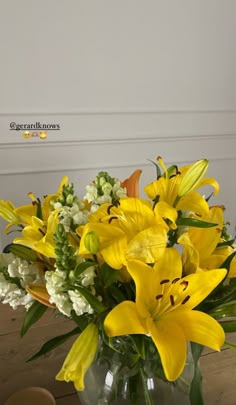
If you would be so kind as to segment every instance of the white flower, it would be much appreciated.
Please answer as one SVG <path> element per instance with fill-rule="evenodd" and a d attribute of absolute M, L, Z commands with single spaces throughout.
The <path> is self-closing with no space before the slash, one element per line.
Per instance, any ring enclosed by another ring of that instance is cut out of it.
<path fill-rule="evenodd" d="M 15 256 L 11 253 L 7 254 L 0 254 L 0 301 L 4 304 L 8 304 L 14 309 L 21 305 L 25 306 L 26 310 L 33 303 L 33 299 L 31 295 L 25 291 L 25 286 L 29 284 L 33 284 L 38 282 L 42 282 L 42 278 L 40 275 L 39 270 L 37 266 L 30 263 Z M 14 280 L 19 279 L 19 284 Z"/>
<path fill-rule="evenodd" d="M 83 314 L 84 313 L 88 313 L 90 314 L 94 312 L 93 309 L 87 301 L 78 291 L 70 290 L 68 292 L 70 298 L 72 302 L 73 308 L 75 312 L 78 316 Z"/>
<path fill-rule="evenodd" d="M 94 184 L 91 184 L 86 186 L 86 194 L 84 198 L 85 199 L 89 202 L 91 202 L 95 201 L 98 195 L 97 188 Z"/>
<path fill-rule="evenodd" d="M 102 190 L 105 195 L 109 195 L 110 197 L 113 188 L 111 184 L 107 182 L 103 184 L 102 189 Z"/>
<path fill-rule="evenodd" d="M 10 277 L 15 277 L 19 278 L 21 283 L 22 287 L 24 287 L 29 284 L 32 284 L 38 282 L 42 282 L 42 277 L 40 277 L 39 270 L 37 266 L 28 262 L 17 257 L 16 256 L 9 265 L 7 270 Z"/>
<path fill-rule="evenodd" d="M 88 211 L 81 211 L 82 204 L 77 203 L 73 203 L 72 207 L 65 206 L 61 209 L 58 217 L 61 224 L 63 224 L 67 232 L 70 230 L 71 224 L 78 225 L 86 224 L 87 220 Z"/>
<path fill-rule="evenodd" d="M 61 271 L 56 268 L 55 271 L 48 271 L 45 273 L 46 285 L 47 290 L 50 296 L 49 303 L 54 303 L 57 307 L 60 312 L 69 317 L 73 308 L 76 313 L 78 315 L 85 313 L 92 313 L 93 309 L 83 296 L 77 291 L 71 290 L 67 291 L 68 289 L 68 284 L 67 277 L 65 272 Z M 80 278 L 80 282 L 82 286 L 87 287 L 94 284 L 95 270 L 93 265 L 83 272 Z"/>
<path fill-rule="evenodd" d="M 118 180 L 114 185 L 112 190 L 114 198 L 117 199 L 124 197 L 127 197 L 126 189 L 125 189 L 120 186 L 120 182 Z"/>
<path fill-rule="evenodd" d="M 66 276 L 65 272 L 59 271 L 61 270 L 56 269 L 55 271 L 47 271 L 45 274 L 46 284 L 46 288 L 50 296 L 50 300 L 49 298 L 50 303 L 55 304 L 60 312 L 69 317 L 71 313 L 72 307 L 73 309 L 72 304 L 69 297 L 65 287 L 66 285 Z"/>
<path fill-rule="evenodd" d="M 87 269 L 81 274 L 81 284 L 86 287 L 92 285 L 94 285 L 95 270 L 94 266 L 92 266 Z"/>

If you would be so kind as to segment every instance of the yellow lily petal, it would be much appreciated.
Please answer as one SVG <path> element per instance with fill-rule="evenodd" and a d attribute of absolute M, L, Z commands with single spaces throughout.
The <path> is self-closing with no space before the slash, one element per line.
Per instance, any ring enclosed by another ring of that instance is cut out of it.
<path fill-rule="evenodd" d="M 165 219 L 167 219 L 172 222 L 171 223 L 170 228 L 172 229 L 176 229 L 177 227 L 175 223 L 175 222 L 177 219 L 177 211 L 171 206 L 165 202 L 163 201 L 161 201 L 157 203 L 154 209 L 155 213 Z"/>
<path fill-rule="evenodd" d="M 9 222 L 14 222 L 19 220 L 20 219 L 18 215 L 15 212 L 15 207 L 11 201 L 8 201 L 0 200 L 0 217 Z"/>
<path fill-rule="evenodd" d="M 206 179 L 202 179 L 197 188 L 199 188 L 205 186 L 209 186 L 209 185 L 213 187 L 214 191 L 213 194 L 216 195 L 219 193 L 220 187 L 218 182 L 213 178 L 204 178 Z"/>
<path fill-rule="evenodd" d="M 176 294 L 175 306 L 180 305 L 181 309 L 191 309 L 195 307 L 206 298 L 209 294 L 225 277 L 227 273 L 227 269 L 213 269 L 206 272 L 200 272 L 193 274 L 191 274 L 183 278 L 178 282 L 174 285 L 172 294 L 174 299 Z M 183 304 L 183 298 L 184 300 L 187 298 L 189 299 Z M 180 304 L 177 297 L 179 296 L 181 299 Z"/>
<path fill-rule="evenodd" d="M 68 176 L 64 176 L 61 180 L 59 185 L 58 187 L 57 194 L 61 195 L 63 190 L 63 186 L 68 184 L 69 179 Z"/>
<path fill-rule="evenodd" d="M 120 269 L 126 263 L 126 259 L 124 254 L 127 249 L 127 242 L 125 233 L 120 229 L 108 224 L 94 223 L 88 223 L 83 228 L 83 232 L 82 237 L 80 242 L 79 253 L 81 256 L 86 255 L 90 253 L 86 247 L 85 240 L 86 234 L 91 232 L 95 232 L 99 239 L 100 245 L 100 252 L 105 260 L 109 265 L 115 269 Z"/>
<path fill-rule="evenodd" d="M 190 239 L 189 234 L 188 232 L 184 232 L 178 239 L 178 243 L 182 244 L 184 245 L 184 249 L 182 254 L 182 258 L 184 274 L 189 274 L 194 273 L 199 270 L 199 266 L 200 260 L 198 252 L 194 245 L 192 243 Z"/>
<path fill-rule="evenodd" d="M 72 346 L 65 360 L 61 369 L 57 375 L 55 380 L 70 382 L 68 381 L 73 381 L 76 389 L 80 391 L 84 389 L 84 378 L 87 371 L 94 359 L 97 350 L 98 340 L 98 330 L 96 326 L 91 322 L 84 330 L 76 340 Z"/>
<path fill-rule="evenodd" d="M 185 337 L 188 341 L 192 341 L 215 350 L 219 351 L 222 346 L 224 342 L 225 336 L 223 329 L 217 321 L 207 314 L 199 311 L 194 310 L 192 311 L 176 311 L 175 313 L 171 313 L 167 314 L 165 319 L 172 320 L 178 324 L 184 332 Z"/>
<path fill-rule="evenodd" d="M 161 320 L 155 323 L 149 318 L 147 322 L 149 331 L 160 355 L 162 363 L 166 378 L 170 381 L 175 381 L 181 374 L 184 368 L 186 360 L 187 347 L 186 340 L 184 334 L 182 330 L 174 320 L 174 322 L 166 320 L 164 321 Z"/>
<path fill-rule="evenodd" d="M 148 330 L 145 326 L 143 319 L 139 315 L 136 309 L 135 303 L 128 301 L 124 301 L 115 307 L 107 316 L 104 322 L 104 326 L 106 333 L 109 337 L 125 335 L 132 334 L 147 334 Z"/>
<path fill-rule="evenodd" d="M 216 223 L 219 224 L 215 227 L 209 228 L 190 228 L 188 232 L 189 232 L 189 236 L 193 245 L 194 245 L 198 252 L 201 259 L 202 260 L 208 257 L 215 249 L 217 245 L 220 241 L 224 220 L 222 207 L 217 206 L 210 208 L 210 209 L 208 214 L 202 216 L 201 219 L 208 222 Z"/>
<path fill-rule="evenodd" d="M 193 191 L 181 198 L 176 205 L 176 209 L 179 210 L 186 210 L 197 214 L 198 215 L 202 216 L 208 213 L 209 212 L 209 208 L 208 204 L 204 198 L 201 195 L 194 191 Z"/>
<path fill-rule="evenodd" d="M 10 228 L 15 225 L 21 225 L 23 224 L 21 220 L 17 220 L 19 221 L 14 221 L 10 223 L 6 226 L 4 230 L 5 234 L 8 234 L 10 232 Z"/>
<path fill-rule="evenodd" d="M 141 232 L 140 232 L 134 237 L 131 240 L 128 244 L 127 257 L 128 260 L 136 258 L 143 261 L 147 263 L 154 263 L 161 257 L 165 250 L 167 243 L 167 235 L 166 228 L 161 226 L 154 226 L 148 228 Z"/>
<path fill-rule="evenodd" d="M 27 205 L 21 206 L 15 209 L 16 216 L 17 215 L 18 215 L 24 223 L 29 224 L 31 223 L 31 218 L 34 216 L 36 216 L 37 206 L 35 205 L 29 204 L 31 205 Z"/>

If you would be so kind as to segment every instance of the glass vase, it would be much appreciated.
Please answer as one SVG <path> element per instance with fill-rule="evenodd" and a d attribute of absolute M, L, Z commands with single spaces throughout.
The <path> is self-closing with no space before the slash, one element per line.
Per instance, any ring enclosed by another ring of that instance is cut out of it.
<path fill-rule="evenodd" d="M 189 396 L 190 386 L 194 372 L 194 365 L 191 351 L 189 346 L 185 368 L 180 378 L 174 382 L 169 382 L 165 380 L 159 357 L 156 352 L 144 360 L 131 355 L 132 351 L 122 353 L 112 350 L 101 350 L 94 362 L 87 372 L 85 378 L 85 390 L 78 393 L 81 405 L 177 405 L 190 405 Z"/>

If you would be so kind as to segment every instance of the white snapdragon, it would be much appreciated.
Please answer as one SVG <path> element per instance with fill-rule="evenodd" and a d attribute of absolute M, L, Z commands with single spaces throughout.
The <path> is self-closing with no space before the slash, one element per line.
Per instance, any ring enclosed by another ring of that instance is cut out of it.
<path fill-rule="evenodd" d="M 36 265 L 28 263 L 26 260 L 23 260 L 18 257 L 15 257 L 13 261 L 8 265 L 8 274 L 12 277 L 16 277 L 20 279 L 20 282 L 22 286 L 23 287 L 28 286 L 27 285 L 39 282 L 39 283 L 42 282 L 42 277 L 40 277 L 39 269 Z"/>
<path fill-rule="evenodd" d="M 94 312 L 93 309 L 87 301 L 78 291 L 74 290 L 69 290 L 68 293 L 69 296 L 73 306 L 73 308 L 75 312 L 78 316 L 82 315 L 83 313 L 87 313 L 91 314 Z"/>
<path fill-rule="evenodd" d="M 56 305 L 59 311 L 65 315 L 69 317 L 71 313 L 72 307 L 68 294 L 66 291 L 66 273 L 57 269 L 54 271 L 47 271 L 45 274 L 46 284 L 46 288 L 50 296 L 49 302 Z"/>
<path fill-rule="evenodd" d="M 113 191 L 113 194 L 116 198 L 117 199 L 124 197 L 127 197 L 127 194 L 126 189 L 121 187 L 120 182 L 121 181 L 117 181 L 113 186 L 112 193 Z"/>
<path fill-rule="evenodd" d="M 70 207 L 66 206 L 61 207 L 58 217 L 59 218 L 59 222 L 64 225 L 65 229 L 68 233 L 72 224 L 75 225 L 82 225 L 86 223 L 87 221 L 88 211 L 84 210 L 81 210 L 81 205 L 77 203 L 72 203 L 74 204 Z"/>
<path fill-rule="evenodd" d="M 78 316 L 84 313 L 93 313 L 93 309 L 87 301 L 76 289 L 76 284 L 74 289 L 69 288 L 69 281 L 67 281 L 67 277 L 66 272 L 61 271 L 57 268 L 53 271 L 47 271 L 45 275 L 46 283 L 46 287 L 48 292 L 50 296 L 50 303 L 54 303 L 57 307 L 60 312 L 69 317 L 73 309 Z M 94 282 L 95 273 L 93 265 L 87 269 L 80 275 L 79 284 L 85 287 L 93 286 Z M 73 277 L 72 273 L 70 276 L 71 280 Z"/>
<path fill-rule="evenodd" d="M 118 200 L 122 197 L 127 197 L 126 189 L 122 187 L 120 181 L 110 176 L 105 172 L 101 172 L 95 179 L 93 183 L 86 186 L 86 193 L 84 197 L 90 204 L 91 202 L 91 207 L 90 212 L 95 212 L 99 206 L 105 203 L 112 203 Z"/>
<path fill-rule="evenodd" d="M 33 300 L 30 294 L 26 293 L 25 290 L 20 289 L 16 284 L 12 283 L 11 283 L 4 278 L 3 274 L 0 273 L 0 300 L 2 304 L 9 304 L 15 310 L 18 306 L 22 305 L 26 307 L 26 309 L 30 306 L 33 301 Z"/>
<path fill-rule="evenodd" d="M 37 266 L 19 258 L 13 255 L 12 253 L 6 254 L 0 254 L 0 301 L 4 304 L 8 304 L 14 309 L 21 305 L 25 306 L 27 310 L 33 302 L 33 298 L 30 294 L 26 292 L 25 288 L 27 285 L 42 282 L 42 279 L 40 275 L 39 270 Z"/>
<path fill-rule="evenodd" d="M 96 201 L 96 200 L 98 196 L 98 192 L 97 188 L 95 184 L 90 184 L 85 187 L 86 191 L 85 199 L 89 202 L 93 202 Z"/>

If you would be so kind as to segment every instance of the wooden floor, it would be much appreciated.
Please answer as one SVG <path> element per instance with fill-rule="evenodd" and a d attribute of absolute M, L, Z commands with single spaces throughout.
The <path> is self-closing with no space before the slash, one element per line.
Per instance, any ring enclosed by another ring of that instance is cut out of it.
<path fill-rule="evenodd" d="M 58 382 L 53 378 L 60 368 L 68 349 L 71 345 L 74 339 L 73 337 L 65 344 L 41 359 L 28 363 L 24 361 L 37 351 L 44 342 L 57 335 L 65 333 L 73 328 L 75 325 L 60 318 L 56 318 L 52 312 L 48 311 L 40 321 L 27 333 L 25 337 L 21 338 L 19 333 L 24 315 L 24 312 L 20 310 L 13 311 L 9 306 L 0 304 L 0 405 L 3 405 L 6 399 L 14 392 L 22 388 L 29 386 L 40 386 L 50 390 L 56 399 L 56 405 L 79 405 L 79 401 L 76 394 L 72 383 L 66 383 Z M 229 349 L 225 349 L 220 353 L 215 353 L 211 351 L 206 351 L 201 359 L 201 368 L 203 373 L 205 405 L 236 405 L 236 350 Z M 236 335 L 230 336 L 229 340 L 236 342 Z"/>

